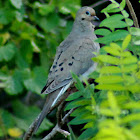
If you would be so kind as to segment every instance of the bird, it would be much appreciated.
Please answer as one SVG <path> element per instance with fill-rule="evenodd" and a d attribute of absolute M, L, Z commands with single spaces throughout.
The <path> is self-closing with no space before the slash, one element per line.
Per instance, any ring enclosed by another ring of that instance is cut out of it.
<path fill-rule="evenodd" d="M 65 40 L 57 47 L 56 53 L 53 64 L 52 65 L 49 72 L 47 82 L 41 92 L 43 94 L 47 94 L 47 98 L 45 104 L 41 113 L 39 117 L 38 121 L 36 125 L 35 132 L 37 131 L 43 120 L 49 112 L 50 108 L 56 103 L 60 96 L 64 96 L 63 95 L 73 82 L 73 79 L 71 73 L 72 72 L 79 76 L 87 77 L 89 73 L 90 73 L 95 70 L 97 63 L 93 62 L 90 58 L 96 57 L 96 53 L 99 53 L 100 47 L 98 43 L 93 40 L 97 39 L 97 38 L 94 32 L 95 28 L 95 25 L 91 23 L 95 20 L 98 20 L 98 17 L 97 17 L 94 9 L 90 7 L 86 6 L 85 6 L 81 8 L 80 8 L 77 13 L 73 25 L 72 30 Z"/>

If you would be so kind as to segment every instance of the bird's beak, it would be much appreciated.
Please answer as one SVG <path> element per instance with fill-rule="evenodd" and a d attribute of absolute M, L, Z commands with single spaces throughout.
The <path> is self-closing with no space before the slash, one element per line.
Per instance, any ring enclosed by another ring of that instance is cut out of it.
<path fill-rule="evenodd" d="M 96 16 L 94 16 L 94 20 L 99 21 L 101 20 Z"/>

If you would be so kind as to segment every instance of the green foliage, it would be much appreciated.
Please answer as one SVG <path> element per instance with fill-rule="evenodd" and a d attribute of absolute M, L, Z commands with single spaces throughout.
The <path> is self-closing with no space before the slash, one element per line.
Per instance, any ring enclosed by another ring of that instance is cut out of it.
<path fill-rule="evenodd" d="M 7 0 L 3 1 L 0 1 L 0 103 L 1 107 L 0 112 L 0 139 L 6 137 L 12 137 L 16 139 L 21 137 L 39 113 L 40 109 L 35 105 L 41 106 L 43 102 L 38 102 L 42 99 L 38 97 L 44 85 L 46 84 L 47 76 L 55 54 L 57 46 L 59 45 L 62 40 L 64 40 L 71 30 L 73 21 L 71 20 L 66 20 L 67 16 L 72 15 L 70 16 L 75 17 L 76 11 L 81 7 L 80 0 L 70 1 L 72 0 L 62 1 L 44 1 L 44 4 L 42 1 L 22 0 Z M 40 135 L 43 131 L 48 130 L 52 127 L 52 123 L 46 120 L 38 131 L 38 138 L 41 139 Z M 19 102 L 16 102 L 18 98 Z M 38 100 L 37 104 L 36 100 Z"/>
<path fill-rule="evenodd" d="M 38 95 L 45 84 L 48 72 L 53 60 L 57 46 L 64 40 L 71 30 L 73 21 L 66 19 L 71 15 L 74 19 L 76 11 L 80 8 L 80 0 L 73 0 L 59 1 L 53 0 L 42 2 L 43 1 L 24 0 L 7 0 L 3 1 L 0 1 L 0 78 L 0 102 L 1 106 L 0 111 L 0 139 L 7 139 L 7 137 L 15 139 L 20 139 L 31 123 L 41 111 L 37 106 L 31 104 L 40 104 L 31 96 L 36 95 L 38 100 Z M 132 27 L 133 23 L 125 9 L 125 0 L 123 0 L 120 5 L 116 1 L 111 0 L 112 4 L 109 5 L 101 11 L 108 17 L 100 23 L 101 28 L 95 31 L 97 35 L 103 36 L 96 41 L 106 45 L 101 48 L 101 54 L 92 60 L 99 62 L 99 67 L 96 72 L 90 73 L 90 78 L 94 78 L 98 84 L 96 86 L 85 81 L 86 87 L 81 83 L 77 76 L 73 74 L 73 77 L 77 83 L 75 84 L 78 91 L 72 94 L 68 97 L 67 101 L 71 101 L 68 105 L 65 110 L 69 110 L 72 108 L 76 108 L 74 112 L 71 115 L 74 119 L 69 122 L 70 125 L 84 125 L 80 136 L 77 136 L 76 132 L 69 127 L 71 135 L 70 139 L 76 139 L 80 140 L 89 139 L 108 139 L 106 140 L 113 139 L 136 140 L 140 139 L 140 106 L 139 97 L 140 90 L 139 86 L 140 82 L 139 60 L 140 56 L 140 31 L 138 28 Z M 36 138 L 41 139 L 42 132 L 51 128 L 54 125 L 46 119 L 42 124 L 37 134 Z M 29 104 L 28 97 L 32 103 Z"/>
<path fill-rule="evenodd" d="M 94 78 L 97 84 L 94 88 L 94 85 L 89 85 L 85 80 L 86 86 L 85 88 L 83 85 L 75 75 L 72 76 L 77 82 L 75 86 L 77 87 L 78 91 L 72 94 L 68 97 L 67 101 L 72 101 L 67 105 L 66 110 L 73 108 L 76 110 L 70 115 L 75 118 L 68 123 L 72 125 L 84 124 L 83 131 L 77 139 L 80 140 L 86 139 L 97 140 L 116 140 L 120 139 L 129 140 L 136 140 L 140 139 L 139 128 L 140 130 L 140 104 L 139 99 L 140 89 L 139 84 L 140 86 L 139 55 L 139 42 L 140 30 L 132 26 L 133 21 L 127 17 L 130 15 L 124 10 L 125 4 L 125 0 L 123 0 L 120 4 L 113 0 L 111 0 L 112 4 L 111 4 L 101 11 L 105 13 L 107 18 L 101 22 L 100 26 L 102 28 L 95 31 L 95 33 L 103 37 L 97 39 L 96 41 L 100 43 L 105 44 L 101 49 L 101 54 L 92 60 L 99 63 L 96 72 L 91 73 L 89 78 Z M 117 13 L 115 12 L 120 12 L 110 16 L 109 13 Z M 123 29 L 127 27 L 128 30 Z M 90 96 L 85 96 L 88 94 Z"/>

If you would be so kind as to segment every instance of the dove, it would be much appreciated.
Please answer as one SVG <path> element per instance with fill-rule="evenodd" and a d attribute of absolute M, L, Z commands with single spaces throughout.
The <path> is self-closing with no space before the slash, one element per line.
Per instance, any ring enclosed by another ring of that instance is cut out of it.
<path fill-rule="evenodd" d="M 94 33 L 95 25 L 92 24 L 93 21 L 97 19 L 95 12 L 95 10 L 90 7 L 85 6 L 78 10 L 78 11 L 76 15 L 75 21 L 74 21 L 72 30 L 65 40 L 58 46 L 53 64 L 48 75 L 48 79 L 46 84 L 41 93 L 44 94 L 48 94 L 47 97 L 46 102 L 40 115 L 36 126 L 35 131 L 36 132 L 43 120 L 49 112 L 50 108 L 56 103 L 60 96 L 64 96 L 63 95 L 73 82 L 72 76 L 71 73 L 72 72 L 79 76 L 87 77 L 89 73 L 90 73 L 95 70 L 97 63 L 94 62 L 90 59 L 96 56 L 96 55 L 99 51 L 100 47 L 98 43 L 94 41 L 97 37 Z"/>

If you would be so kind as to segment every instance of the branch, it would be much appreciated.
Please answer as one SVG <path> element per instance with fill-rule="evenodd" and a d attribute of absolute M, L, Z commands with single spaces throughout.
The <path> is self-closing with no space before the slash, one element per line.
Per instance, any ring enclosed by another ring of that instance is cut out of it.
<path fill-rule="evenodd" d="M 138 28 L 139 28 L 138 20 L 135 13 L 131 3 L 129 0 L 126 0 L 126 3 L 130 12 L 131 15 L 134 22 L 134 26 Z"/>
<path fill-rule="evenodd" d="M 58 132 L 65 136 L 65 137 L 70 136 L 70 133 L 66 131 L 61 129 L 62 125 L 63 126 L 67 119 L 74 110 L 75 109 L 71 109 L 63 118 L 60 123 L 59 121 L 49 134 L 42 139 L 43 140 L 51 140 Z M 59 118 L 61 114 L 59 113 L 63 111 L 61 109 L 60 108 L 57 113 L 58 116 L 57 117 Z"/>
<path fill-rule="evenodd" d="M 36 127 L 39 117 L 41 114 L 41 112 L 30 126 L 28 130 L 25 134 L 23 138 L 23 140 L 29 140 L 32 136 Z M 61 96 L 55 105 L 50 109 L 49 113 L 61 103 L 72 93 L 76 91 L 76 89 L 72 87 L 75 87 L 72 85 L 70 90 L 68 90 L 65 92 L 66 93 L 62 95 L 64 96 Z"/>
<path fill-rule="evenodd" d="M 97 2 L 94 4 L 90 6 L 90 7 L 94 8 L 104 3 L 110 1 L 108 0 L 103 0 L 98 2 Z"/>

